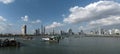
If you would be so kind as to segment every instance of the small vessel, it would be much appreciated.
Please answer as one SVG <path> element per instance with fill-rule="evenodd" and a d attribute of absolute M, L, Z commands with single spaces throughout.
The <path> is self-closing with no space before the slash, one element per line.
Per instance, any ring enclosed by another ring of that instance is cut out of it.
<path fill-rule="evenodd" d="M 33 38 L 34 37 L 30 37 L 26 36 L 28 37 L 23 37 L 24 40 L 32 40 Z"/>
<path fill-rule="evenodd" d="M 47 38 L 42 38 L 43 41 L 49 41 L 50 39 L 46 37 Z"/>
<path fill-rule="evenodd" d="M 45 37 L 41 39 L 44 41 L 55 42 L 59 42 L 59 39 L 55 36 L 48 36 L 50 37 Z"/>

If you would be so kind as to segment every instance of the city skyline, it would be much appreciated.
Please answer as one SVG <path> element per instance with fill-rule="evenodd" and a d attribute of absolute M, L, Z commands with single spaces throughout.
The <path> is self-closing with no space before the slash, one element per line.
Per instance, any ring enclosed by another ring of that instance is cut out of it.
<path fill-rule="evenodd" d="M 120 1 L 118 0 L 71 0 L 73 1 L 67 0 L 49 0 L 51 1 L 45 0 L 0 0 L 0 33 L 10 33 L 21 34 L 21 26 L 25 24 L 27 25 L 28 34 L 32 33 L 33 34 L 35 29 L 40 28 L 41 28 L 41 24 L 42 25 L 46 27 L 46 32 L 51 32 L 54 28 L 56 32 L 57 31 L 61 30 L 65 31 L 69 28 L 70 28 L 74 31 L 72 32 L 78 32 L 82 29 L 83 30 L 88 30 L 92 29 L 99 28 L 99 27 L 109 29 L 113 28 L 117 28 L 120 29 Z"/>

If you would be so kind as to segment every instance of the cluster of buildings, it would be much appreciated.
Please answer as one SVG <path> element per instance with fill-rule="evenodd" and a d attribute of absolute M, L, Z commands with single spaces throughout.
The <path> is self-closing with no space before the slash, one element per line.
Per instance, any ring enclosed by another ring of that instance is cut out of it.
<path fill-rule="evenodd" d="M 68 31 L 66 32 L 61 30 L 60 33 L 62 35 L 84 35 L 88 34 L 89 36 L 89 34 L 94 35 L 120 35 L 120 30 L 118 29 L 111 29 L 105 30 L 107 29 L 102 29 L 94 30 L 89 32 L 85 32 L 82 30 L 81 30 L 77 33 L 75 33 L 71 30 L 73 29 L 68 29 Z"/>
<path fill-rule="evenodd" d="M 76 33 L 73 32 L 72 29 L 68 29 L 67 32 L 61 30 L 60 33 L 62 35 L 76 35 Z M 82 29 L 81 31 L 77 33 L 77 35 L 82 35 L 86 34 Z"/>
<path fill-rule="evenodd" d="M 37 28 L 39 29 L 35 29 L 34 35 L 45 35 L 46 34 L 45 31 L 45 26 L 41 25 L 41 29 Z M 40 33 L 40 31 L 41 31 L 41 32 Z"/>
<path fill-rule="evenodd" d="M 37 29 L 35 29 L 34 35 L 45 35 L 45 26 L 41 25 L 41 33 L 39 28 Z M 22 28 L 22 35 L 27 35 L 27 25 L 23 25 Z"/>
<path fill-rule="evenodd" d="M 97 29 L 99 30 L 90 31 L 89 35 L 90 34 L 94 34 L 99 35 L 120 35 L 120 30 L 118 29 L 108 29 L 110 30 L 102 29 Z"/>
<path fill-rule="evenodd" d="M 118 29 L 112 29 L 108 30 L 104 29 L 100 29 L 96 30 L 93 30 L 89 32 L 85 33 L 82 29 L 81 31 L 76 34 L 78 35 L 86 34 L 99 35 L 120 35 L 120 30 Z M 66 32 L 61 30 L 59 33 L 56 33 L 53 28 L 53 32 L 52 30 L 50 34 L 47 34 L 46 31 L 45 26 L 41 25 L 41 29 L 37 28 L 39 29 L 35 29 L 34 35 L 75 35 L 75 34 L 72 30 L 71 28 L 66 31 Z M 27 25 L 23 25 L 22 28 L 22 35 L 27 35 Z"/>
<path fill-rule="evenodd" d="M 60 33 L 62 35 L 74 35 L 74 31 L 73 33 L 72 29 L 68 29 L 67 32 L 61 30 Z"/>
<path fill-rule="evenodd" d="M 58 33 L 55 32 L 53 28 L 53 31 L 50 32 L 50 34 L 48 34 L 44 31 L 46 31 L 45 26 L 41 25 L 41 29 L 37 28 L 39 29 L 35 29 L 34 34 L 35 35 L 59 35 L 57 34 L 62 35 L 74 35 L 75 33 L 71 30 L 73 29 L 68 29 L 68 31 L 66 32 L 62 31 L 62 30 Z M 22 29 L 22 35 L 27 35 L 27 25 L 23 25 L 21 31 Z"/>

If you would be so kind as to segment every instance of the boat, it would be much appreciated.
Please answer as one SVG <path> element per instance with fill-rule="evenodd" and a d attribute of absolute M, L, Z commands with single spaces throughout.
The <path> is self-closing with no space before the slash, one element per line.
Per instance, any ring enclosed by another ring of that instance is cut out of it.
<path fill-rule="evenodd" d="M 25 36 L 27 37 L 23 37 L 23 40 L 33 40 L 33 37 Z"/>
<path fill-rule="evenodd" d="M 50 39 L 46 37 L 47 38 L 42 38 L 43 41 L 49 41 Z"/>
<path fill-rule="evenodd" d="M 59 39 L 55 36 L 51 36 L 47 37 L 43 37 L 42 40 L 42 41 L 53 42 L 59 42 Z"/>

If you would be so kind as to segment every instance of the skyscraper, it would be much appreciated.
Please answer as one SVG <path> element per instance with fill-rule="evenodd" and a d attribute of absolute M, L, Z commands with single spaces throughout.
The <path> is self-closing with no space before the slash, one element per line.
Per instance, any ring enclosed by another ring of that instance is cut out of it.
<path fill-rule="evenodd" d="M 44 35 L 45 35 L 45 26 L 41 25 L 41 34 Z"/>
<path fill-rule="evenodd" d="M 40 35 L 40 29 L 39 28 L 35 30 L 35 35 Z"/>
<path fill-rule="evenodd" d="M 73 35 L 72 29 L 68 29 L 68 33 L 69 35 Z"/>
<path fill-rule="evenodd" d="M 45 25 L 43 28 L 43 33 L 45 36 Z"/>
<path fill-rule="evenodd" d="M 55 35 L 55 30 L 53 28 L 52 35 Z"/>
<path fill-rule="evenodd" d="M 41 25 L 41 35 L 43 35 L 43 25 Z"/>
<path fill-rule="evenodd" d="M 22 35 L 26 35 L 27 33 L 27 27 L 28 26 L 24 25 L 22 27 Z"/>

